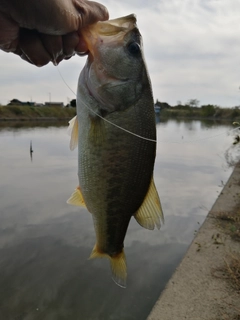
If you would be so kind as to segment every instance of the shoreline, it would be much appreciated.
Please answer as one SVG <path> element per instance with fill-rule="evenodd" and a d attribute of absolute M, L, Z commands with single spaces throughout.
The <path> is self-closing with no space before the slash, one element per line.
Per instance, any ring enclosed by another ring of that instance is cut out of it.
<path fill-rule="evenodd" d="M 37 117 L 35 118 L 0 118 L 0 122 L 15 122 L 20 121 L 18 122 L 31 121 L 67 121 L 71 120 L 71 117 L 65 117 L 61 118 L 53 117 Z"/>
<path fill-rule="evenodd" d="M 3 122 L 14 122 L 35 121 L 60 121 L 71 120 L 76 114 L 75 112 L 73 115 L 69 116 L 70 115 L 65 116 L 57 117 L 59 116 L 53 117 L 46 117 L 42 116 L 36 117 L 21 117 L 23 116 L 15 117 L 6 117 L 0 118 L 0 123 Z M 181 120 L 188 121 L 205 121 L 224 122 L 231 123 L 235 121 L 235 119 L 222 118 L 204 117 L 181 117 L 183 116 L 175 117 L 164 117 L 160 117 L 160 118 L 162 122 L 170 120 L 183 121 Z M 158 119 L 159 115 L 156 115 L 156 120 Z"/>
<path fill-rule="evenodd" d="M 239 211 L 240 197 L 240 164 L 238 163 L 235 167 L 230 177 L 206 218 L 179 265 L 176 269 L 159 298 L 156 302 L 147 320 L 218 320 L 231 320 L 240 319 L 239 292 L 232 287 L 228 278 L 219 271 L 219 276 L 213 276 L 216 272 L 226 266 L 227 256 L 236 254 L 240 256 L 240 242 L 232 239 L 227 229 L 226 224 L 222 227 L 218 215 L 236 212 L 237 207 Z"/>

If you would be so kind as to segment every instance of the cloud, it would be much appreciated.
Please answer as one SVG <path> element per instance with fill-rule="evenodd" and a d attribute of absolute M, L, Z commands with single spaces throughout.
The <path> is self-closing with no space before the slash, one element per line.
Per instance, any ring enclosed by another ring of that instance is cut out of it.
<path fill-rule="evenodd" d="M 41 68 L 36 67 L 26 63 L 17 56 L 0 52 L 0 60 L 2 64 L 0 78 L 0 103 L 5 103 L 9 100 L 16 98 L 25 101 L 29 101 L 32 99 L 33 101 L 42 102 L 49 101 L 49 95 L 52 101 L 62 101 L 67 102 L 67 98 L 74 100 L 77 86 L 78 77 L 86 59 L 84 58 L 76 57 L 72 58 L 70 62 L 64 61 L 57 67 L 55 67 L 51 64 Z M 67 84 L 66 85 L 60 76 L 59 71 Z M 68 85 L 71 90 L 66 86 Z"/>
<path fill-rule="evenodd" d="M 240 27 L 239 21 L 240 17 L 240 2 L 236 0 L 168 0 L 136 1 L 138 0 L 122 1 L 106 0 L 101 2 L 109 9 L 111 19 L 133 13 L 137 15 L 138 25 L 143 37 L 145 55 L 152 83 L 155 98 L 173 104 L 178 100 L 185 102 L 192 98 L 197 98 L 201 104 L 211 103 L 223 106 L 232 106 L 239 105 L 239 65 L 240 43 L 239 39 Z M 52 100 L 65 101 L 74 98 L 74 94 L 69 90 L 60 77 L 56 68 L 50 65 L 39 69 L 29 65 L 13 55 L 0 52 L 1 69 L 0 80 L 0 104 L 14 97 L 25 100 L 33 99 L 42 102 L 47 100 L 51 91 Z M 85 58 L 75 57 L 68 61 L 61 63 L 59 68 L 69 86 L 75 91 L 78 76 L 84 64 Z"/>

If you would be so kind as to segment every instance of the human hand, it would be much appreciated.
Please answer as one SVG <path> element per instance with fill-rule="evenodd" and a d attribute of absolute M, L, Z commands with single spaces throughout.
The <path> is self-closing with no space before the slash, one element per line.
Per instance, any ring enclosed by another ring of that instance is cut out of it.
<path fill-rule="evenodd" d="M 0 49 L 7 52 L 12 52 L 18 55 L 23 59 L 37 66 L 42 66 L 51 61 L 56 65 L 64 59 L 68 59 L 76 53 L 83 54 L 87 52 L 87 46 L 81 35 L 81 28 L 90 24 L 108 19 L 108 11 L 104 6 L 96 2 L 84 0 L 0 0 Z"/>

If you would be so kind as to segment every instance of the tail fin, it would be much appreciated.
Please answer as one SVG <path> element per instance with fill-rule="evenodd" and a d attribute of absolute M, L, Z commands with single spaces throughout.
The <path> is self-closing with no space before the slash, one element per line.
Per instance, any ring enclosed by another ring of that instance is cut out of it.
<path fill-rule="evenodd" d="M 126 288 L 126 284 L 127 272 L 126 260 L 124 252 L 124 250 L 121 250 L 123 251 L 114 257 L 109 257 L 110 259 L 112 274 L 112 278 L 114 282 L 118 285 L 123 288 Z"/>
<path fill-rule="evenodd" d="M 110 261 L 113 281 L 119 286 L 123 288 L 126 288 L 127 268 L 125 255 L 123 250 L 118 254 L 112 257 L 105 253 L 101 253 L 98 249 L 96 245 L 95 245 L 89 259 L 97 258 L 101 258 L 105 257 L 109 259 Z"/>

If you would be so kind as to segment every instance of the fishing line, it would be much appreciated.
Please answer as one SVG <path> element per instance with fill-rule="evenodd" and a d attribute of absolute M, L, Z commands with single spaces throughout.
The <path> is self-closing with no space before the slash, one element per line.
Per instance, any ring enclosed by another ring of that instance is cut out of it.
<path fill-rule="evenodd" d="M 114 123 L 99 115 L 97 112 L 93 111 L 93 110 L 83 103 L 82 103 L 84 106 L 100 118 L 110 124 L 132 135 L 147 141 L 154 142 L 155 142 L 156 144 L 157 140 L 147 138 L 134 133 L 122 127 L 121 127 Z"/>
<path fill-rule="evenodd" d="M 90 111 L 103 120 L 108 123 L 118 128 L 119 129 L 132 135 L 147 141 L 154 142 L 156 143 L 157 142 L 156 140 L 147 138 L 134 133 L 122 127 L 121 127 L 114 123 L 110 121 L 103 117 L 93 110 L 88 106 L 82 102 L 80 103 L 83 105 Z M 69 86 L 64 79 L 57 65 L 57 69 L 59 74 L 61 78 L 65 84 L 76 97 L 76 94 Z"/>
<path fill-rule="evenodd" d="M 76 94 L 67 83 L 63 77 L 59 69 L 58 65 L 56 65 L 57 69 L 58 72 L 61 78 L 64 83 L 72 93 L 76 96 Z"/>
<path fill-rule="evenodd" d="M 116 127 L 121 130 L 144 140 L 157 143 L 157 140 L 147 138 L 134 133 L 124 128 L 119 126 L 103 117 L 93 110 L 88 106 L 82 102 L 80 103 L 85 106 L 87 109 L 100 118 L 104 121 Z M 158 142 L 165 143 L 179 144 L 183 144 L 195 142 L 210 139 L 215 138 L 226 134 L 226 132 L 225 132 L 212 136 L 190 140 L 180 141 L 169 141 L 159 140 L 158 138 Z M 64 83 L 72 93 L 76 96 L 76 94 L 67 83 L 63 77 L 60 71 L 58 66 L 56 66 L 57 68 L 57 70 L 61 78 Z M 236 128 L 230 130 L 229 133 L 239 130 L 240 130 L 240 126 Z"/>

